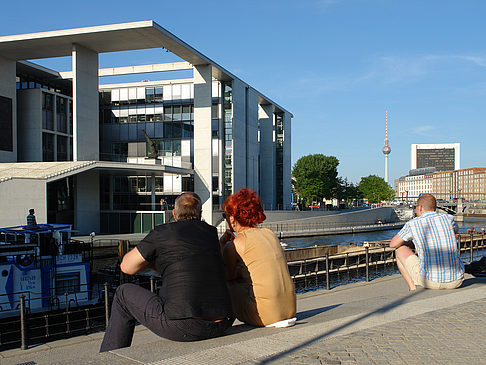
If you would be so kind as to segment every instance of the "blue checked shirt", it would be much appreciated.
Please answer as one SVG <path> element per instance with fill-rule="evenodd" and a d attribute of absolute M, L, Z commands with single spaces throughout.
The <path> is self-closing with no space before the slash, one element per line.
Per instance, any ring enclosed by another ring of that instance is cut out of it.
<path fill-rule="evenodd" d="M 420 263 L 420 274 L 427 279 L 436 282 L 442 283 L 449 282 L 462 278 L 464 274 L 464 266 L 459 253 L 455 236 L 456 223 L 451 215 L 429 211 L 407 222 L 398 234 L 405 241 L 413 240 Z"/>

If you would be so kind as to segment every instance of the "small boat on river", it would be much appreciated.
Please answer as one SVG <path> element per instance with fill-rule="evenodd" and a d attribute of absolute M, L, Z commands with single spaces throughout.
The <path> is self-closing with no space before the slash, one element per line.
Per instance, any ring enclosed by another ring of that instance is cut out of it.
<path fill-rule="evenodd" d="M 30 313 L 47 311 L 70 307 L 90 304 L 93 299 L 90 290 L 90 262 L 91 244 L 71 239 L 71 225 L 61 224 L 40 224 L 33 227 L 27 226 L 20 226 L 0 228 L 0 318 L 18 315 L 21 295 L 25 297 L 26 308 Z"/>

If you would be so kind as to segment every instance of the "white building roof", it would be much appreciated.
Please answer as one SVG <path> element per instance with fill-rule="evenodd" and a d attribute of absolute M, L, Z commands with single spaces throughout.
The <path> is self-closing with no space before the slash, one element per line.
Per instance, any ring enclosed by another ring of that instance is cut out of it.
<path fill-rule="evenodd" d="M 163 175 L 164 173 L 181 174 L 192 174 L 195 172 L 191 169 L 161 165 L 145 164 L 135 164 L 119 162 L 97 161 L 69 161 L 67 162 L 38 162 L 16 163 L 0 163 L 0 183 L 12 179 L 32 179 L 45 180 L 49 182 L 84 172 L 92 169 L 96 169 L 127 174 L 142 175 L 146 174 Z"/>

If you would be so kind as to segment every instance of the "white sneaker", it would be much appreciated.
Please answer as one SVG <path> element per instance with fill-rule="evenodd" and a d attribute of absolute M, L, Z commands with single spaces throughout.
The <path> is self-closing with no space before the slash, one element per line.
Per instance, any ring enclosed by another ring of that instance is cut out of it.
<path fill-rule="evenodd" d="M 297 318 L 295 317 L 288 319 L 279 321 L 272 324 L 267 325 L 266 327 L 284 328 L 294 326 L 296 322 Z"/>

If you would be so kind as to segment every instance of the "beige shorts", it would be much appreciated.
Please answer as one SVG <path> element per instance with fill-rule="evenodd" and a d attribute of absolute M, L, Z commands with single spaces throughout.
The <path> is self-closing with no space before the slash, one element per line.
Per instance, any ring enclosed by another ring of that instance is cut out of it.
<path fill-rule="evenodd" d="M 425 288 L 430 289 L 454 289 L 460 287 L 464 279 L 462 278 L 454 281 L 442 283 L 431 281 L 423 277 L 419 272 L 419 259 L 417 255 L 410 255 L 405 261 L 404 267 L 407 271 L 416 285 L 419 285 Z"/>

